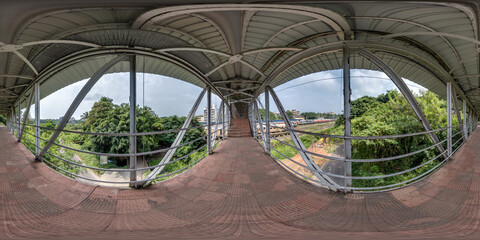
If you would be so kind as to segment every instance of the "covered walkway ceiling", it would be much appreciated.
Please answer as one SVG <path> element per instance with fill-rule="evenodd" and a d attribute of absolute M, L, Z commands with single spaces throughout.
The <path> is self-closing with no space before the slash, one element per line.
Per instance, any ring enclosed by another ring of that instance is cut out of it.
<path fill-rule="evenodd" d="M 30 94 L 29 89 L 35 80 L 42 83 L 42 98 L 72 83 L 89 77 L 116 53 L 136 53 L 145 57 L 137 58 L 139 70 L 175 77 L 202 87 L 206 85 L 216 86 L 215 92 L 236 99 L 247 99 L 263 92 L 266 85 L 276 86 L 300 76 L 315 72 L 342 68 L 342 47 L 347 46 L 352 48 L 352 68 L 377 69 L 370 62 L 355 53 L 355 48 L 363 47 L 370 50 L 389 64 L 398 74 L 427 88 L 442 96 L 446 95 L 445 84 L 449 81 L 453 82 L 460 97 L 468 99 L 468 104 L 478 112 L 480 108 L 479 10 L 480 4 L 475 0 L 429 1 L 406 2 L 402 1 L 262 1 L 258 3 L 237 1 L 203 1 L 195 6 L 198 1 L 183 1 L 181 6 L 172 1 L 88 0 L 81 1 L 43 0 L 12 1 L 8 0 L 0 2 L 0 112 L 6 113 L 19 98 L 23 99 Z M 128 62 L 112 68 L 111 72 L 128 71 Z"/>

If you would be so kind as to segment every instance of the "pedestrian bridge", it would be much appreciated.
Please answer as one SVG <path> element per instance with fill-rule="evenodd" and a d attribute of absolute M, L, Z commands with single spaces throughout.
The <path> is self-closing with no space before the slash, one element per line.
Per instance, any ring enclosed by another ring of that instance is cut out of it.
<path fill-rule="evenodd" d="M 414 239 L 423 238 L 442 239 L 447 238 L 478 239 L 480 235 L 480 147 L 480 133 L 477 129 L 469 139 L 447 164 L 424 180 L 406 187 L 388 192 L 368 194 L 341 194 L 307 183 L 287 172 L 269 156 L 253 138 L 229 138 L 216 149 L 214 154 L 209 156 L 192 169 L 172 179 L 141 189 L 123 189 L 103 187 L 85 184 L 66 177 L 38 162 L 33 162 L 33 155 L 12 136 L 5 127 L 0 127 L 0 201 L 1 239 L 10 238 L 75 238 L 94 239 L 171 238 L 204 239 L 221 238 L 270 238 L 301 239 L 318 238 L 365 239 Z"/>
<path fill-rule="evenodd" d="M 0 127 L 0 238 L 86 238 L 90 239 L 175 238 L 353 238 L 479 238 L 480 210 L 479 206 L 480 134 L 477 125 L 480 108 L 480 3 L 476 0 L 454 0 L 410 2 L 389 0 L 367 1 L 341 1 L 319 0 L 291 2 L 269 0 L 257 2 L 238 0 L 217 2 L 213 0 L 172 2 L 168 0 L 26 1 L 4 0 L 0 8 L 0 114 L 6 117 L 6 127 Z M 137 107 L 129 107 L 120 130 L 89 132 L 66 129 L 67 124 L 89 92 L 105 74 L 128 72 L 129 106 L 138 106 L 139 74 L 155 74 L 179 79 L 202 89 L 181 128 L 150 132 L 138 131 Z M 305 75 L 330 70 L 342 70 L 343 133 L 336 135 L 304 131 L 294 128 L 274 88 Z M 396 132 L 392 135 L 362 136 L 352 133 L 351 69 L 382 71 L 396 86 L 419 127 L 417 132 Z M 424 142 L 399 155 L 357 160 L 351 143 L 423 136 Z M 88 78 L 54 129 L 40 123 L 41 100 L 60 89 L 78 82 Z M 62 133 L 124 138 L 122 152 L 76 149 L 61 140 Z M 352 165 L 407 160 L 415 154 L 426 155 L 407 169 L 393 168 L 395 172 L 359 176 L 352 173 Z M 305 147 L 299 134 L 334 138 L 341 142 L 341 156 L 318 154 Z M 99 163 L 109 157 L 127 161 L 128 168 L 89 166 L 56 154 L 64 149 L 98 156 Z M 428 116 L 403 78 L 419 84 L 446 101 Z M 277 151 L 271 138 L 298 151 L 300 161 L 295 163 L 310 171 L 308 175 L 297 172 L 275 157 Z M 139 137 L 173 133 L 177 136 L 167 148 L 148 151 L 137 146 Z M 198 152 L 202 156 L 182 169 L 187 171 L 173 178 L 150 184 L 175 174 L 163 170 L 166 166 Z M 123 181 L 106 181 L 78 175 L 72 169 L 125 173 Z M 280 131 L 287 133 L 289 144 L 269 132 L 274 127 L 269 115 L 271 107 L 277 108 L 285 126 Z M 411 173 L 408 179 L 383 185 L 360 186 L 354 182 L 391 178 Z M 340 172 L 323 171 L 312 156 L 318 156 L 343 165 Z M 193 119 L 204 96 L 208 105 L 205 110 L 206 126 L 195 125 Z M 158 164 L 146 167 L 137 164 L 139 158 L 164 153 Z M 190 153 L 175 158 L 178 148 L 200 141 Z M 189 130 L 202 128 L 203 135 L 187 141 L 185 136 Z M 212 95 L 217 95 L 221 102 L 217 114 L 212 113 Z M 113 188 L 91 184 L 87 181 L 112 184 L 125 184 L 127 188 Z"/>

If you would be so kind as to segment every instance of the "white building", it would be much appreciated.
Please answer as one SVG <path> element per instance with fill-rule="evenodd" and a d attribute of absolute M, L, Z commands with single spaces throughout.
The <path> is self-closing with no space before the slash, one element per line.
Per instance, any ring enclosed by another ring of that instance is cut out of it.
<path fill-rule="evenodd" d="M 214 122 L 216 121 L 216 116 L 218 109 L 217 109 L 215 104 L 212 104 L 211 113 L 211 121 Z M 208 118 L 207 117 L 208 114 L 207 107 L 204 107 L 203 121 L 206 122 L 207 122 Z"/>

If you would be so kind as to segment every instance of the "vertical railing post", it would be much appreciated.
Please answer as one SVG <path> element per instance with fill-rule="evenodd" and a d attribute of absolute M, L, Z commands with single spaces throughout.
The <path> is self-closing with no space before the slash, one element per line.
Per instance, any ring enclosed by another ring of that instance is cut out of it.
<path fill-rule="evenodd" d="M 350 64 L 350 49 L 347 47 L 343 47 L 343 68 L 344 106 L 344 134 L 345 138 L 344 147 L 345 158 L 344 167 L 344 187 L 352 187 L 352 180 L 348 178 L 352 176 L 351 162 L 346 161 L 352 157 L 351 152 L 352 145 L 351 143 L 351 139 L 347 138 L 351 136 L 351 103 Z"/>
<path fill-rule="evenodd" d="M 209 155 L 213 153 L 212 145 L 211 132 L 211 89 L 212 88 L 208 87 L 207 94 L 207 116 L 208 114 L 207 121 L 207 150 Z"/>
<path fill-rule="evenodd" d="M 472 133 L 472 126 L 473 120 L 472 113 L 473 115 L 472 110 L 470 110 L 469 115 L 469 135 L 473 134 Z"/>
<path fill-rule="evenodd" d="M 451 158 L 452 152 L 452 86 L 451 82 L 447 82 L 447 143 L 448 157 Z"/>
<path fill-rule="evenodd" d="M 130 134 L 131 134 L 129 138 L 130 142 L 129 151 L 132 154 L 137 154 L 137 140 L 135 135 L 136 131 L 136 56 L 134 55 L 129 56 L 130 70 Z M 137 169 L 137 159 L 136 155 L 131 155 L 129 159 L 129 169 Z M 137 181 L 137 171 L 130 171 L 130 181 Z M 130 187 L 137 188 L 137 183 L 129 183 Z"/>
<path fill-rule="evenodd" d="M 269 153 L 271 152 L 270 133 L 270 114 L 269 95 L 269 91 L 266 90 L 265 93 L 265 115 L 266 113 L 265 122 L 266 129 L 265 134 L 265 149 L 267 153 Z"/>
<path fill-rule="evenodd" d="M 224 102 L 222 102 L 222 106 L 221 107 L 223 108 L 222 113 L 222 139 L 225 140 L 226 138 L 226 122 L 228 118 L 227 118 L 226 114 L 227 110 L 226 109 L 228 105 Z"/>
<path fill-rule="evenodd" d="M 468 137 L 467 126 L 467 112 L 466 110 L 467 106 L 465 98 L 463 101 L 463 124 L 462 128 L 463 127 L 464 134 L 467 138 Z"/>
<path fill-rule="evenodd" d="M 21 124 L 21 100 L 19 97 L 18 104 L 18 114 L 17 121 L 18 119 L 17 124 L 17 139 L 20 139 L 21 138 L 20 134 Z"/>
<path fill-rule="evenodd" d="M 41 132 L 40 131 L 40 86 L 39 82 L 36 82 L 34 86 L 35 90 L 34 94 L 35 100 L 35 156 L 38 156 L 40 153 L 41 147 L 40 138 L 39 140 Z"/>

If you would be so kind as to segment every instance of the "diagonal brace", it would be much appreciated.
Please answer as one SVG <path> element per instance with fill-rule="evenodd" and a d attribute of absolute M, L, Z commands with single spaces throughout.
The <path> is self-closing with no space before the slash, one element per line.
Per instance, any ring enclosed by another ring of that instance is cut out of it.
<path fill-rule="evenodd" d="M 124 54 L 118 56 L 111 60 L 100 68 L 87 82 L 78 94 L 70 106 L 62 119 L 59 123 L 56 130 L 52 135 L 50 139 L 42 150 L 38 156 L 36 156 L 36 160 L 40 160 L 42 156 L 46 153 L 53 144 L 63 130 L 74 113 L 80 104 L 91 89 L 98 81 L 109 69 L 115 65 L 120 62 L 128 59 L 128 55 Z"/>
<path fill-rule="evenodd" d="M 435 134 L 431 132 L 432 130 L 431 126 L 423 112 L 420 107 L 414 96 L 400 76 L 394 72 L 394 70 L 390 67 L 382 60 L 374 54 L 364 49 L 358 49 L 358 53 L 365 58 L 381 69 L 394 83 L 406 99 L 411 107 L 414 111 L 421 123 L 427 131 L 429 131 L 428 135 L 436 145 L 439 151 L 443 154 L 445 158 L 448 158 L 448 153 L 446 153 L 444 147 L 438 142 L 440 142 L 438 138 Z"/>

